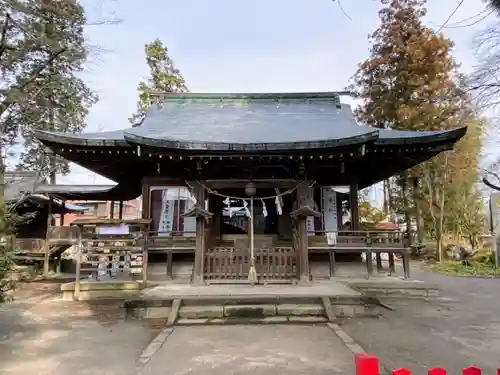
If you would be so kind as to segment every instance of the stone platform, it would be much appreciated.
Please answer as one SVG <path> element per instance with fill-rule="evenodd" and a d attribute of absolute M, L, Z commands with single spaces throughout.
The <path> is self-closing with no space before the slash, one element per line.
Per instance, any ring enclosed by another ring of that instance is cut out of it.
<path fill-rule="evenodd" d="M 377 298 L 368 297 L 342 283 L 330 280 L 316 282 L 306 285 L 223 285 L 197 286 L 173 284 L 154 287 L 143 291 L 139 297 L 128 299 L 125 303 L 128 318 L 140 319 L 163 318 L 168 319 L 168 324 L 202 324 L 239 323 L 243 320 L 248 323 L 322 322 L 357 316 L 378 316 L 380 303 Z"/>
<path fill-rule="evenodd" d="M 139 295 L 141 291 L 145 286 L 142 282 L 126 280 L 108 280 L 104 281 L 86 280 L 82 280 L 80 283 L 80 290 L 77 296 L 75 293 L 75 282 L 66 283 L 61 285 L 62 300 L 72 300 L 76 299 L 82 301 L 109 298 L 115 299 L 126 298 L 135 295 Z"/>

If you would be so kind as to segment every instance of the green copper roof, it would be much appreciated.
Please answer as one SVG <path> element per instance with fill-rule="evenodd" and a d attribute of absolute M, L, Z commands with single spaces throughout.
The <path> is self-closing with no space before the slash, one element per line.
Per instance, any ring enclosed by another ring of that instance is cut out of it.
<path fill-rule="evenodd" d="M 349 105 L 340 103 L 339 96 L 347 93 L 326 92 L 328 93 L 254 93 L 233 94 L 215 93 L 202 94 L 194 93 L 177 93 L 157 94 L 163 102 L 150 106 L 144 119 L 139 126 L 116 131 L 83 134 L 78 135 L 42 132 L 36 134 L 40 140 L 52 143 L 91 146 L 127 146 L 141 145 L 175 149 L 243 152 L 299 150 L 328 148 L 369 142 L 384 145 L 411 144 L 442 142 L 454 142 L 465 134 L 465 128 L 447 131 L 420 132 L 384 130 L 358 124 Z"/>

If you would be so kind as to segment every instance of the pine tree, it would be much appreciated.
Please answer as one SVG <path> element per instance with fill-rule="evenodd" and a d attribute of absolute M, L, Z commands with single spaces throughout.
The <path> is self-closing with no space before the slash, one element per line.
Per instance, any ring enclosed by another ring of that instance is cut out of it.
<path fill-rule="evenodd" d="M 129 120 L 134 125 L 142 121 L 149 106 L 157 101 L 157 97 L 151 94 L 155 92 L 189 92 L 186 83 L 179 69 L 176 68 L 172 59 L 169 55 L 168 49 L 158 38 L 156 40 L 145 45 L 146 62 L 150 71 L 150 76 L 147 81 L 141 81 L 138 88 L 139 97 L 136 111 Z"/>
<path fill-rule="evenodd" d="M 69 173 L 69 166 L 67 161 L 52 154 L 46 155 L 46 149 L 32 138 L 33 130 L 44 130 L 73 133 L 79 133 L 84 129 L 86 116 L 91 105 L 96 101 L 96 97 L 77 74 L 83 70 L 83 65 L 87 57 L 87 50 L 84 39 L 83 28 L 86 22 L 83 8 L 77 1 L 69 0 L 52 1 L 48 0 L 31 0 L 27 3 L 29 12 L 26 21 L 26 32 L 32 35 L 38 35 L 34 47 L 37 53 L 41 58 L 45 58 L 58 50 L 64 49 L 65 53 L 51 63 L 35 80 L 30 86 L 31 90 L 38 92 L 38 95 L 25 99 L 19 111 L 17 121 L 22 125 L 21 134 L 23 138 L 25 148 L 22 154 L 17 168 L 25 170 L 39 170 L 41 174 L 50 178 L 51 183 L 55 183 L 57 173 L 65 174 Z"/>

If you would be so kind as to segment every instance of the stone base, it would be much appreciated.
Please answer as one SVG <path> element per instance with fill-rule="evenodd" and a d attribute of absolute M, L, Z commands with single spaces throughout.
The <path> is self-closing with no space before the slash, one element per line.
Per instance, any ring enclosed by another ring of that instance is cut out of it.
<path fill-rule="evenodd" d="M 84 281 L 80 283 L 80 290 L 77 296 L 75 293 L 75 282 L 66 283 L 61 285 L 62 299 L 65 300 L 90 300 L 106 298 L 126 298 L 134 295 L 138 295 L 143 288 L 145 287 L 142 282 L 128 281 L 114 282 L 109 282 L 105 281 L 101 282 L 90 281 Z"/>
<path fill-rule="evenodd" d="M 416 280 L 381 280 L 375 278 L 371 280 L 360 280 L 346 281 L 345 283 L 350 287 L 361 292 L 366 296 L 378 298 L 393 298 L 416 299 L 420 299 L 435 298 L 440 296 L 439 289 L 435 285 Z"/>
<path fill-rule="evenodd" d="M 258 323 L 305 323 L 322 322 L 362 316 L 379 316 L 380 305 L 377 299 L 362 297 L 341 297 L 337 296 L 327 297 L 280 298 L 264 296 L 244 298 L 240 296 L 232 298 L 227 296 L 219 297 L 214 296 L 210 299 L 204 298 L 197 299 L 193 297 L 181 300 L 181 305 L 175 318 L 172 317 L 173 298 L 151 298 L 129 299 L 124 303 L 127 318 L 136 319 L 151 319 L 156 318 L 173 319 L 178 324 L 202 324 Z"/>

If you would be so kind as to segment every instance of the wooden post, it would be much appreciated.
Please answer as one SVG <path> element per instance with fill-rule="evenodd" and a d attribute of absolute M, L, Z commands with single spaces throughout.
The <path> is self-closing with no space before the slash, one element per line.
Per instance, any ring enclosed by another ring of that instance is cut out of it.
<path fill-rule="evenodd" d="M 50 243 L 49 239 L 52 226 L 52 214 L 53 198 L 51 197 L 50 196 L 48 205 L 47 222 L 46 236 L 44 250 L 44 269 L 43 273 L 44 277 L 48 277 L 49 272 L 50 254 Z"/>
<path fill-rule="evenodd" d="M 223 210 L 222 199 L 219 197 L 214 197 L 214 209 L 210 208 L 210 209 L 214 214 L 214 218 L 213 222 L 215 241 L 217 241 L 221 239 L 221 229 Z"/>
<path fill-rule="evenodd" d="M 194 266 L 193 273 L 193 284 L 204 284 L 204 255 L 207 242 L 205 230 L 207 222 L 214 214 L 204 209 L 206 194 L 205 189 L 198 183 L 193 183 L 193 195 L 197 202 L 191 210 L 183 215 L 186 217 L 196 217 L 196 245 Z"/>
<path fill-rule="evenodd" d="M 349 198 L 351 214 L 351 226 L 352 230 L 359 230 L 360 228 L 359 210 L 358 195 L 358 185 L 356 184 L 351 184 L 350 187 L 349 194 Z"/>
<path fill-rule="evenodd" d="M 209 234 L 207 240 L 206 246 L 214 246 L 220 238 L 220 226 L 222 210 L 221 204 L 221 200 L 216 195 L 210 195 L 209 198 L 209 209 L 214 215 L 213 220 L 209 224 Z"/>
<path fill-rule="evenodd" d="M 146 226 L 142 228 L 143 254 L 142 273 L 142 282 L 145 286 L 147 283 L 148 261 L 148 229 Z M 120 203 L 124 203 L 121 200 Z M 120 214 L 120 218 L 121 220 L 121 216 Z"/>
<path fill-rule="evenodd" d="M 299 281 L 302 283 L 309 283 L 309 272 L 310 274 L 309 265 L 308 247 L 307 226 L 307 217 L 299 217 L 297 220 L 297 230 L 299 249 L 298 255 L 299 259 Z"/>
<path fill-rule="evenodd" d="M 381 273 L 383 271 L 383 267 L 382 262 L 381 253 L 377 251 L 376 254 L 376 263 L 377 273 Z"/>
<path fill-rule="evenodd" d="M 372 253 L 371 248 L 372 244 L 372 240 L 370 236 L 370 235 L 369 231 L 367 234 L 366 241 L 366 247 L 367 249 L 365 253 L 366 255 L 366 262 L 368 277 L 369 279 L 373 274 Z"/>
<path fill-rule="evenodd" d="M 196 248 L 195 253 L 194 276 L 194 281 L 193 279 L 194 284 L 203 284 L 204 278 L 203 274 L 204 262 L 205 235 L 205 220 L 197 218 L 196 223 Z"/>
<path fill-rule="evenodd" d="M 79 231 L 78 232 L 77 246 L 76 259 L 75 281 L 74 292 L 74 299 L 79 301 L 80 291 L 81 266 L 82 242 L 82 234 L 83 228 L 80 226 L 78 226 Z"/>
<path fill-rule="evenodd" d="M 201 217 L 196 217 L 196 247 L 195 252 L 194 273 L 194 277 L 193 282 L 196 284 L 202 284 L 204 279 L 203 275 L 204 261 L 205 233 L 205 220 Z M 195 184 L 193 194 L 196 200 L 197 204 L 201 207 L 203 207 L 206 198 L 205 189 L 199 184 Z"/>
<path fill-rule="evenodd" d="M 312 187 L 310 187 L 308 181 L 303 181 L 297 188 L 297 209 L 290 214 L 293 220 L 292 245 L 295 253 L 298 258 L 298 274 L 299 282 L 304 283 L 308 283 L 310 280 L 309 258 L 308 247 L 307 222 L 307 217 L 311 216 L 318 217 L 322 214 L 314 210 L 314 201 L 313 195 L 314 191 Z"/>
<path fill-rule="evenodd" d="M 167 249 L 166 258 L 166 279 L 168 280 L 172 280 L 173 278 L 173 256 L 172 249 Z"/>
<path fill-rule="evenodd" d="M 60 221 L 59 225 L 62 226 L 64 226 L 65 212 L 66 206 L 66 202 L 64 199 L 62 202 L 63 211 L 62 209 L 60 216 Z"/>
<path fill-rule="evenodd" d="M 389 261 L 389 271 L 390 275 L 394 274 L 395 272 L 395 265 L 394 252 L 390 252 L 388 253 Z"/>
<path fill-rule="evenodd" d="M 119 208 L 118 217 L 120 220 L 123 219 L 123 200 L 120 200 L 119 203 Z"/>
<path fill-rule="evenodd" d="M 111 219 L 115 218 L 114 217 L 115 207 L 115 201 L 111 201 L 110 204 L 110 214 L 109 214 Z"/>
<path fill-rule="evenodd" d="M 331 280 L 335 275 L 336 268 L 335 253 L 332 247 L 329 250 L 329 276 Z"/>

